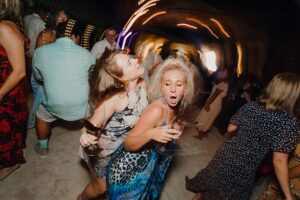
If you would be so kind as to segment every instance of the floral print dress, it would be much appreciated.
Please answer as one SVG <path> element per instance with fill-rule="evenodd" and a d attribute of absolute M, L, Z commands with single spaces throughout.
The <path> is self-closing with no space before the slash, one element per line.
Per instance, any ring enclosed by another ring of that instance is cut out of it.
<path fill-rule="evenodd" d="M 25 146 L 26 131 L 27 115 L 27 104 L 25 82 L 25 78 L 16 85 L 12 90 L 3 97 L 0 103 L 0 167 L 10 167 L 15 165 L 19 163 L 24 163 L 25 161 L 23 154 L 23 149 Z M 12 67 L 8 59 L 7 53 L 3 46 L 0 46 L 0 88 L 2 86 L 12 72 Z M 24 36 L 24 46 L 25 52 L 28 52 L 29 46 L 29 39 Z"/>

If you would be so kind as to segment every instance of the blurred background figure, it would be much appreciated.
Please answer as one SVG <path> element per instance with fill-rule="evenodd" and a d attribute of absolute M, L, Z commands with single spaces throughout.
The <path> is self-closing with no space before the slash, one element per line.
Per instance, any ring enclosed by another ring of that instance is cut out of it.
<path fill-rule="evenodd" d="M 222 104 L 223 98 L 227 95 L 228 87 L 228 81 L 229 73 L 227 68 L 223 68 L 222 70 L 217 73 L 217 77 L 210 95 L 206 101 L 204 106 L 196 118 L 194 122 L 197 130 L 198 132 L 198 136 L 194 136 L 202 141 L 204 135 L 205 136 L 206 136 L 208 131 L 210 131 L 213 125 L 214 121 L 220 112 L 222 108 Z"/>
<path fill-rule="evenodd" d="M 254 81 L 250 81 L 250 76 L 242 76 L 238 78 L 237 77 L 236 73 L 233 73 L 229 75 L 228 82 L 228 91 L 226 97 L 223 98 L 222 104 L 222 108 L 220 112 L 214 122 L 214 127 L 218 128 L 219 132 L 223 135 L 227 132 L 227 128 L 231 117 L 234 114 L 245 104 L 255 99 L 255 98 L 253 90 Z"/>
<path fill-rule="evenodd" d="M 95 43 L 92 48 L 91 51 L 92 55 L 97 59 L 99 59 L 102 55 L 107 47 L 109 51 L 110 50 L 114 50 L 116 48 L 116 44 L 115 39 L 117 35 L 116 29 L 112 27 L 110 27 L 106 29 L 105 35 L 105 39 L 102 40 Z"/>
<path fill-rule="evenodd" d="M 23 20 L 24 25 L 25 35 L 30 39 L 30 43 L 29 54 L 28 53 L 29 58 L 32 58 L 34 51 L 36 47 L 36 41 L 38 36 L 41 31 L 45 29 L 46 25 L 47 17 L 48 19 L 49 10 L 46 6 L 40 3 L 36 3 L 34 7 L 34 9 L 33 13 L 30 14 L 25 16 Z M 30 61 L 29 64 L 31 61 L 30 59 Z"/>
<path fill-rule="evenodd" d="M 35 3 L 33 8 L 33 12 L 27 15 L 23 18 L 24 30 L 25 34 L 29 39 L 30 41 L 29 52 L 26 56 L 26 71 L 28 82 L 26 82 L 26 89 L 28 92 L 31 91 L 30 82 L 31 82 L 32 68 L 32 57 L 34 53 L 34 51 L 36 47 L 36 41 L 38 36 L 41 31 L 45 29 L 47 20 L 49 15 L 49 10 L 46 6 L 41 3 L 36 2 L 38 3 Z"/>
<path fill-rule="evenodd" d="M 68 19 L 69 18 L 68 15 L 65 10 L 59 10 L 55 16 L 57 17 L 55 17 L 56 25 L 56 27 L 59 23 L 63 22 L 66 22 Z"/>
<path fill-rule="evenodd" d="M 0 180 L 2 180 L 19 167 L 25 160 L 23 156 L 23 148 L 25 148 L 26 131 L 27 109 L 26 105 L 27 101 L 26 96 L 26 92 L 24 86 L 24 78 L 26 73 L 25 62 L 25 52 L 28 52 L 29 40 L 23 35 L 21 24 L 21 4 L 19 0 L 0 0 L 0 82 Z"/>

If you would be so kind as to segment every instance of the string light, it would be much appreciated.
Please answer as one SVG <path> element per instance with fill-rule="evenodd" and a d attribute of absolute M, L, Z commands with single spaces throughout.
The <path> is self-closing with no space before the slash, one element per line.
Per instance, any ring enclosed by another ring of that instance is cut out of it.
<path fill-rule="evenodd" d="M 152 18 L 153 20 L 153 18 L 166 13 L 166 11 L 160 11 L 162 12 L 158 12 L 152 15 L 147 19 L 143 22 L 143 26 L 144 25 L 150 21 Z"/>
<path fill-rule="evenodd" d="M 135 33 L 131 35 L 130 40 L 129 38 L 128 46 L 130 46 L 132 39 L 138 32 L 135 32 Z"/>
<path fill-rule="evenodd" d="M 213 18 L 210 18 L 211 21 L 215 23 L 222 33 L 228 38 L 230 38 L 230 34 L 229 36 L 228 32 L 226 32 L 221 23 L 217 20 Z"/>
<path fill-rule="evenodd" d="M 238 55 L 237 66 L 237 74 L 238 78 L 242 73 L 243 69 L 242 61 L 243 57 L 243 53 L 242 46 L 240 43 L 236 43 L 237 51 Z"/>
<path fill-rule="evenodd" d="M 185 27 L 197 30 L 197 27 L 189 24 L 184 23 L 180 23 L 176 25 L 179 27 Z"/>
<path fill-rule="evenodd" d="M 146 1 L 144 0 L 139 0 L 138 3 L 139 6 L 141 4 Z"/>
<path fill-rule="evenodd" d="M 124 50 L 127 38 L 133 33 L 131 32 L 129 32 L 124 38 L 122 45 L 121 51 L 122 50 Z"/>
<path fill-rule="evenodd" d="M 124 30 L 123 36 L 125 34 L 126 34 L 136 20 L 141 16 L 147 13 L 149 10 L 146 10 L 142 12 L 137 15 L 132 19 L 128 25 Z"/>
<path fill-rule="evenodd" d="M 212 31 L 208 25 L 201 21 L 197 19 L 193 18 L 186 18 L 186 20 L 195 22 L 196 23 L 202 26 L 208 30 L 215 38 L 219 39 L 219 37 Z"/>
<path fill-rule="evenodd" d="M 134 13 L 131 16 L 125 25 L 123 29 L 124 29 L 124 31 L 123 35 L 126 34 L 131 27 L 138 18 L 143 15 L 147 13 L 148 12 L 150 7 L 153 7 L 157 4 L 155 3 L 161 0 L 151 0 L 147 2 L 142 6 Z"/>

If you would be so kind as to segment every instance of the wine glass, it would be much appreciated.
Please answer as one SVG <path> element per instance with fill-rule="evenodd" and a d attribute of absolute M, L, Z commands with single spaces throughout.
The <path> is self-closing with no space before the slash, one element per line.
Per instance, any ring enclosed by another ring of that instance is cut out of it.
<path fill-rule="evenodd" d="M 86 132 L 87 133 L 97 137 L 98 141 L 101 136 L 102 131 L 103 133 L 103 128 L 106 122 L 105 111 L 104 107 L 102 107 L 98 110 L 97 111 L 97 121 L 98 121 L 102 122 L 100 126 L 95 126 L 90 122 L 88 118 L 84 119 L 84 125 Z M 98 143 L 96 144 L 92 144 L 88 146 L 83 148 L 85 153 L 89 156 L 97 156 L 103 149 L 104 148 L 100 147 Z"/>
<path fill-rule="evenodd" d="M 87 133 L 97 137 L 99 139 L 101 135 L 102 128 L 96 127 L 92 124 L 86 119 L 84 121 L 84 126 L 86 130 L 86 134 Z M 97 156 L 103 149 L 98 144 L 92 144 L 84 148 L 85 153 L 89 156 Z"/>
<path fill-rule="evenodd" d="M 165 154 L 169 152 L 170 150 L 174 150 L 174 149 L 176 145 L 176 140 L 173 140 L 167 143 L 157 143 L 155 147 L 156 151 L 160 154 Z M 179 131 L 178 138 L 181 135 L 186 125 L 187 124 L 185 120 L 176 117 L 172 119 L 169 126 L 165 126 L 168 127 L 171 129 L 175 129 Z M 175 135 L 175 133 L 168 133 L 171 134 Z"/>

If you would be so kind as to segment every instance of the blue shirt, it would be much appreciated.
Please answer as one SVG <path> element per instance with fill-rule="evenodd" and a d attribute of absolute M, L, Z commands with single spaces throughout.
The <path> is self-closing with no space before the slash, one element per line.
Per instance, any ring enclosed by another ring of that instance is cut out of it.
<path fill-rule="evenodd" d="M 44 87 L 44 95 L 42 98 L 42 104 L 48 111 L 50 113 L 59 118 L 69 121 L 73 121 L 84 118 L 88 104 L 88 94 L 89 90 L 88 81 L 88 70 L 96 61 L 90 52 L 76 44 L 70 38 L 64 37 L 56 40 L 57 42 L 37 48 L 34 54 L 32 64 L 34 76 L 39 80 L 43 81 Z"/>

